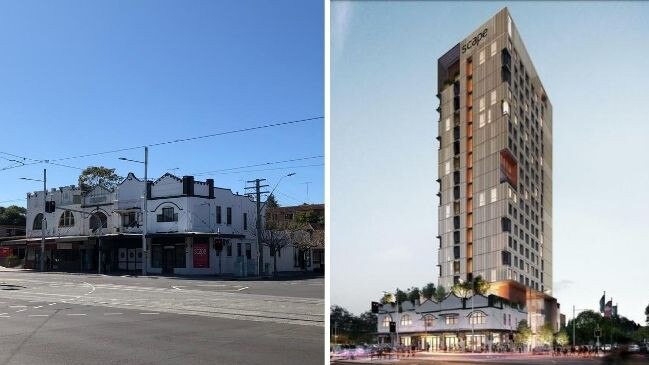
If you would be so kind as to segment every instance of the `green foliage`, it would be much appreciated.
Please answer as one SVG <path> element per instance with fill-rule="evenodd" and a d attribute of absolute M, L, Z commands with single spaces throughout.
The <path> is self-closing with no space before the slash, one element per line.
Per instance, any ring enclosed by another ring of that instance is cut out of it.
<path fill-rule="evenodd" d="M 471 296 L 472 290 L 472 285 L 470 282 L 466 282 L 462 281 L 457 283 L 453 285 L 452 289 L 451 289 L 453 293 L 459 297 L 463 298 L 467 298 Z"/>
<path fill-rule="evenodd" d="M 438 286 L 435 291 L 434 299 L 438 302 L 444 299 L 448 294 L 448 293 L 444 287 L 442 286 Z"/>
<path fill-rule="evenodd" d="M 554 341 L 554 337 L 553 328 L 551 324 L 549 323 L 545 323 L 541 328 L 539 331 L 538 336 L 539 334 L 539 340 L 544 344 L 551 345 Z"/>
<path fill-rule="evenodd" d="M 561 346 L 565 346 L 569 344 L 569 338 L 568 334 L 565 329 L 562 329 L 556 336 L 556 340 L 557 344 Z"/>
<path fill-rule="evenodd" d="M 390 293 L 385 292 L 383 296 L 380 300 L 380 303 L 383 304 L 393 303 L 395 300 L 394 295 Z"/>
<path fill-rule="evenodd" d="M 279 204 L 273 194 L 270 194 L 267 198 L 266 202 L 265 202 L 267 210 L 268 209 L 270 209 L 279 207 Z"/>
<path fill-rule="evenodd" d="M 594 333 L 598 325 L 602 332 L 602 341 L 617 343 L 627 343 L 632 341 L 638 336 L 638 332 L 642 332 L 642 327 L 636 323 L 622 316 L 613 316 L 610 318 L 603 317 L 600 313 L 592 311 L 583 311 L 574 320 L 570 320 L 567 325 L 568 333 L 572 342 L 572 334 L 573 322 L 575 325 L 575 336 L 577 345 L 592 343 L 595 341 Z"/>
<path fill-rule="evenodd" d="M 312 210 L 308 211 L 302 212 L 298 212 L 296 217 L 296 221 L 300 223 L 311 223 L 324 224 L 324 216 L 319 214 L 316 212 Z"/>
<path fill-rule="evenodd" d="M 26 208 L 12 205 L 8 207 L 0 207 L 0 225 L 26 226 Z"/>
<path fill-rule="evenodd" d="M 408 290 L 408 300 L 410 300 L 413 304 L 421 298 L 421 294 L 420 289 L 416 287 L 413 287 Z"/>
<path fill-rule="evenodd" d="M 401 290 L 397 288 L 395 292 L 395 299 L 396 303 L 400 304 L 408 300 L 408 295 L 406 292 Z"/>
<path fill-rule="evenodd" d="M 430 299 L 434 298 L 436 289 L 434 284 L 432 283 L 428 283 L 422 288 L 421 292 L 421 296 L 426 299 Z"/>
<path fill-rule="evenodd" d="M 484 280 L 481 276 L 477 276 L 473 281 L 473 289 L 476 294 L 480 294 L 483 295 L 487 294 L 487 293 L 490 288 L 490 283 Z"/>
<path fill-rule="evenodd" d="M 115 168 L 112 169 L 101 166 L 89 166 L 81 172 L 78 178 L 78 184 L 83 192 L 87 192 L 100 185 L 109 189 L 113 189 L 124 179 L 115 173 Z"/>
<path fill-rule="evenodd" d="M 526 320 L 523 320 L 518 323 L 517 332 L 514 337 L 514 341 L 516 345 L 521 346 L 525 346 L 529 345 L 532 337 L 532 332 Z"/>
<path fill-rule="evenodd" d="M 333 336 L 334 329 L 338 337 L 337 341 L 342 342 L 346 339 L 346 342 L 359 344 L 364 343 L 370 343 L 374 341 L 377 324 L 377 316 L 369 311 L 365 312 L 358 316 L 356 316 L 340 306 L 333 305 L 331 308 L 330 319 L 332 334 Z"/>

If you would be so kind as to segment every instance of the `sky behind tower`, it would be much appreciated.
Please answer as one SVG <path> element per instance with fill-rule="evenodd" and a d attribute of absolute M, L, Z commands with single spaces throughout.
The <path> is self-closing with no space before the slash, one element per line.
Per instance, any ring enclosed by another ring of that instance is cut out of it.
<path fill-rule="evenodd" d="M 643 109 L 649 77 L 646 37 L 649 32 L 649 3 L 520 2 L 355 2 L 337 1 L 332 3 L 331 147 L 331 302 L 359 313 L 369 309 L 370 300 L 379 300 L 383 290 L 393 291 L 437 281 L 437 185 L 437 111 L 436 84 L 437 58 L 507 5 L 553 105 L 553 220 L 554 296 L 561 302 L 561 312 L 571 317 L 572 307 L 596 310 L 603 291 L 619 305 L 619 313 L 642 324 L 644 309 L 649 303 L 649 290 L 642 283 L 647 279 L 649 250 L 646 230 L 649 172 L 646 168 L 649 129 Z"/>

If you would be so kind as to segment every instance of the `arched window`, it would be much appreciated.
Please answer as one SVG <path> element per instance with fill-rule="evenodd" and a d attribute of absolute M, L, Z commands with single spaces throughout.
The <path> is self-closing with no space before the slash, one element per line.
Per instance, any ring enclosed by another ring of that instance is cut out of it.
<path fill-rule="evenodd" d="M 100 228 L 107 228 L 107 216 L 102 212 L 98 212 L 93 214 L 92 214 L 89 219 L 90 229 L 94 231 Z"/>
<path fill-rule="evenodd" d="M 391 318 L 389 316 L 385 316 L 383 319 L 382 324 L 382 326 L 387 328 L 387 326 L 388 328 L 391 321 Z"/>
<path fill-rule="evenodd" d="M 426 327 L 432 327 L 434 323 L 434 317 L 431 315 L 425 315 L 424 318 L 424 322 Z"/>
<path fill-rule="evenodd" d="M 71 211 L 70 211 L 65 210 L 61 215 L 59 221 L 59 227 L 71 227 L 75 225 L 74 215 L 73 215 Z"/>
<path fill-rule="evenodd" d="M 34 219 L 33 224 L 33 229 L 36 230 L 40 230 L 42 229 L 43 219 L 43 215 L 42 213 L 38 213 Z"/>
<path fill-rule="evenodd" d="M 178 220 L 178 213 L 175 213 L 173 207 L 163 207 L 162 210 L 161 214 L 157 214 L 157 222 L 177 222 Z"/>
<path fill-rule="evenodd" d="M 472 324 L 485 324 L 486 322 L 486 316 L 484 312 L 478 311 L 474 311 L 476 312 L 471 313 L 469 317 L 469 323 Z"/>
<path fill-rule="evenodd" d="M 410 316 L 407 314 L 405 314 L 401 316 L 401 326 L 408 326 L 412 324 L 412 320 Z"/>

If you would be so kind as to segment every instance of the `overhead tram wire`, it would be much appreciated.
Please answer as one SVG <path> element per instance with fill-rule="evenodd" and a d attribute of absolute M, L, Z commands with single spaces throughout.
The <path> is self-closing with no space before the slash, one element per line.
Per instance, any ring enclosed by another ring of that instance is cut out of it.
<path fill-rule="evenodd" d="M 313 167 L 324 166 L 323 162 L 320 164 L 300 165 L 272 168 L 264 169 L 246 170 L 240 171 L 218 172 L 216 173 L 223 175 L 233 174 L 246 173 L 255 172 L 266 171 L 283 170 L 299 168 L 304 168 Z"/>
<path fill-rule="evenodd" d="M 280 164 L 290 162 L 302 161 L 307 160 L 319 158 L 323 158 L 323 155 L 316 156 L 312 156 L 279 161 L 268 162 L 262 163 L 243 166 L 228 168 L 207 171 L 191 174 L 190 175 L 198 176 L 211 174 L 214 173 L 220 173 L 226 171 L 230 171 L 237 170 L 254 167 L 266 166 Z"/>
<path fill-rule="evenodd" d="M 198 136 L 177 139 L 143 145 L 123 148 L 99 152 L 80 155 L 63 157 L 49 160 L 51 162 L 63 161 L 67 160 L 104 155 L 109 154 L 134 150 L 146 147 L 153 147 L 197 140 L 202 139 L 239 133 L 248 132 L 257 130 L 290 125 L 322 119 L 325 117 L 320 116 L 316 117 L 302 119 L 283 122 L 273 123 L 252 127 L 244 128 Z"/>

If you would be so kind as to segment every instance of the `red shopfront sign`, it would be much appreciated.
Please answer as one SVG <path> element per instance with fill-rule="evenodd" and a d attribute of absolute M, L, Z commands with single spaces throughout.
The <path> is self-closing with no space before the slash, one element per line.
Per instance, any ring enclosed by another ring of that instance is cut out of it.
<path fill-rule="evenodd" d="M 11 248 L 7 247 L 0 247 L 0 257 L 6 257 L 11 256 L 12 252 Z"/>
<path fill-rule="evenodd" d="M 206 243 L 193 243 L 193 268 L 209 268 L 209 245 Z"/>

